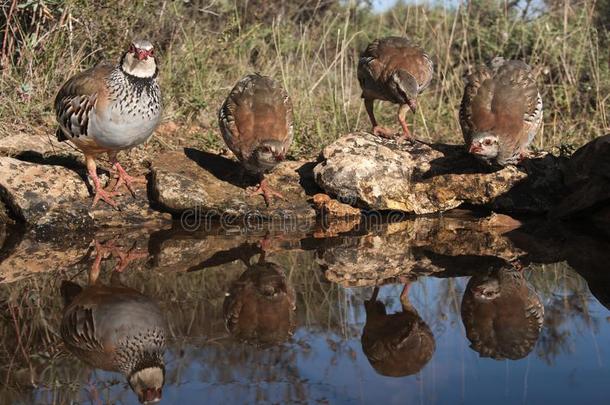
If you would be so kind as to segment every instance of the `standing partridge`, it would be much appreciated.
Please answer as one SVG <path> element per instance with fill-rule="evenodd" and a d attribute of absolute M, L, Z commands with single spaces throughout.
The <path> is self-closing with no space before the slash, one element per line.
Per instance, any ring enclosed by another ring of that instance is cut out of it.
<path fill-rule="evenodd" d="M 292 105 L 288 94 L 279 84 L 269 77 L 258 74 L 251 74 L 242 78 L 234 87 L 219 111 L 219 124 L 223 138 L 228 147 L 236 156 L 247 171 L 259 177 L 260 184 L 253 194 L 262 194 L 267 204 L 273 196 L 284 198 L 281 194 L 270 188 L 263 176 L 284 159 L 293 139 L 293 120 Z"/>
<path fill-rule="evenodd" d="M 364 353 L 375 370 L 382 375 L 397 377 L 411 375 L 420 371 L 430 360 L 435 350 L 435 342 L 434 337 L 428 325 L 424 322 L 410 302 L 408 296 L 409 285 L 407 283 L 402 292 L 400 298 L 402 306 L 402 312 L 387 315 L 384 304 L 376 300 L 380 287 L 375 287 L 373 295 L 369 301 L 365 301 L 366 321 L 361 340 Z"/>
<path fill-rule="evenodd" d="M 471 347 L 483 357 L 490 357 L 498 360 L 503 359 L 510 359 L 515 360 L 525 357 L 533 348 L 537 341 L 543 325 L 544 315 L 544 309 L 537 294 L 529 287 L 521 271 L 508 267 L 504 267 L 479 275 L 473 276 L 469 281 L 461 304 L 461 315 Z"/>
<path fill-rule="evenodd" d="M 530 67 L 522 61 L 508 60 L 498 57 L 492 60 L 488 66 L 479 66 L 467 78 L 460 111 L 460 122 L 465 142 L 470 153 L 487 162 L 501 165 L 516 164 L 526 156 L 528 146 L 542 126 L 543 104 Z"/>
<path fill-rule="evenodd" d="M 122 373 L 141 403 L 154 403 L 161 399 L 165 376 L 165 369 L 163 357 L 165 348 L 166 324 L 159 308 L 155 301 L 135 290 L 123 285 L 120 280 L 120 272 L 114 271 L 108 286 L 98 282 L 99 263 L 97 259 L 90 272 L 89 285 L 84 288 L 75 283 L 68 281 L 62 282 L 61 292 L 65 305 L 59 333 L 67 349 L 84 362 L 93 367 Z M 98 258 L 105 254 L 98 252 Z"/>
<path fill-rule="evenodd" d="M 152 44 L 145 40 L 133 41 L 116 66 L 104 63 L 82 72 L 72 77 L 62 86 L 57 95 L 54 104 L 59 128 L 57 132 L 58 140 L 71 142 L 84 153 L 89 176 L 93 182 L 95 194 L 92 207 L 101 199 L 116 208 L 118 204 L 111 198 L 116 195 L 116 191 L 123 183 L 134 196 L 133 183 L 137 180 L 129 176 L 117 160 L 117 152 L 132 148 L 146 141 L 151 135 L 161 119 L 161 92 L 157 82 L 158 68 Z M 108 191 L 103 188 L 97 175 L 95 157 L 103 153 L 107 154 L 118 177 L 114 190 Z"/>
<path fill-rule="evenodd" d="M 233 282 L 223 304 L 223 310 L 226 327 L 231 334 L 239 340 L 265 347 L 279 344 L 288 339 L 294 332 L 296 325 L 295 317 L 296 303 L 296 296 L 294 288 L 289 284 L 282 268 L 277 264 L 265 261 L 265 252 L 260 255 L 259 262 L 253 265 L 248 264 L 248 268 L 237 280 Z"/>
<path fill-rule="evenodd" d="M 373 127 L 372 131 L 375 135 L 390 137 L 394 135 L 393 131 L 379 126 L 375 118 L 373 107 L 374 99 L 389 101 L 400 106 L 398 112 L 398 119 L 402 128 L 401 140 L 411 140 L 411 135 L 405 119 L 408 109 L 416 112 L 417 96 L 430 84 L 433 73 L 433 62 L 423 49 L 406 37 L 386 37 L 370 43 L 360 56 L 358 68 L 358 78 L 362 91 L 365 107 Z"/>

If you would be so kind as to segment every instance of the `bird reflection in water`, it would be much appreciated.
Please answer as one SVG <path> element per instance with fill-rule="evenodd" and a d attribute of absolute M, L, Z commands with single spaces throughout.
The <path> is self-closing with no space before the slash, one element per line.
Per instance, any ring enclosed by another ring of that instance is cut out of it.
<path fill-rule="evenodd" d="M 380 287 L 375 287 L 371 300 L 365 301 L 366 321 L 361 339 L 363 351 L 373 368 L 380 374 L 386 376 L 398 377 L 411 375 L 420 371 L 430 360 L 435 350 L 435 341 L 432 331 L 419 315 L 409 300 L 408 295 L 410 284 L 406 284 L 400 296 L 403 311 L 387 315 L 384 304 L 377 299 Z"/>
<path fill-rule="evenodd" d="M 262 251 L 257 262 L 252 265 L 248 260 L 244 260 L 248 269 L 236 280 L 232 284 L 224 300 L 223 309 L 225 324 L 229 332 L 238 340 L 262 347 L 277 345 L 289 339 L 293 334 L 296 327 L 296 297 L 295 290 L 289 283 L 282 267 L 266 260 L 266 250 L 270 240 L 266 239 L 261 242 Z"/>
<path fill-rule="evenodd" d="M 473 276 L 469 281 L 461 304 L 461 314 L 467 337 L 471 343 L 471 348 L 479 353 L 481 357 L 490 357 L 498 360 L 507 359 L 516 360 L 527 356 L 533 349 L 539 337 L 544 322 L 544 308 L 536 292 L 529 286 L 524 277 L 522 269 L 508 266 L 497 269 L 490 270 L 480 275 Z"/>
<path fill-rule="evenodd" d="M 161 399 L 165 376 L 164 355 L 165 347 L 166 323 L 157 304 L 154 300 L 123 284 L 120 278 L 121 273 L 132 260 L 148 256 L 133 249 L 126 252 L 112 242 L 102 244 L 96 243 L 96 257 L 89 274 L 89 284 L 84 288 L 72 281 L 62 281 L 61 292 L 65 304 L 60 330 L 62 340 L 69 351 L 86 363 L 95 368 L 123 373 L 141 403 L 154 403 Z M 108 286 L 98 281 L 101 262 L 109 256 L 117 257 L 118 261 Z"/>

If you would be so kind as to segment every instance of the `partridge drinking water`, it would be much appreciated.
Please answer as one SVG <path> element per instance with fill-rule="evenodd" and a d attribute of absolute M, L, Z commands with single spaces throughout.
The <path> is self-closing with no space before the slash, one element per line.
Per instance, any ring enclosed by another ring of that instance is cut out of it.
<path fill-rule="evenodd" d="M 483 65 L 478 67 L 468 76 L 460 108 L 460 122 L 465 142 L 469 152 L 484 161 L 501 165 L 516 164 L 527 155 L 527 149 L 534 137 L 542 127 L 543 108 L 542 99 L 539 93 L 530 67 L 522 61 L 508 60 L 498 57 L 492 60 L 488 66 Z"/>

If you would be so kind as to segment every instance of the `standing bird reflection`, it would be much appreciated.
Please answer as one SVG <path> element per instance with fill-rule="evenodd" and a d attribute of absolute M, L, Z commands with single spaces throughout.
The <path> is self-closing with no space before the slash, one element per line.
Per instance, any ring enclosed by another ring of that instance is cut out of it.
<path fill-rule="evenodd" d="M 282 268 L 276 264 L 265 260 L 264 250 L 257 263 L 253 265 L 248 264 L 248 269 L 236 280 L 232 284 L 223 304 L 223 313 L 227 329 L 236 339 L 264 347 L 280 344 L 292 336 L 296 327 L 296 296 L 294 288 L 290 285 Z"/>
<path fill-rule="evenodd" d="M 93 367 L 105 370 L 119 372 L 125 376 L 131 388 L 137 395 L 140 402 L 145 404 L 158 402 L 161 398 L 165 377 L 164 353 L 165 349 L 166 323 L 157 304 L 154 300 L 131 288 L 124 286 L 120 280 L 120 272 L 114 270 L 109 286 L 98 282 L 99 266 L 98 260 L 91 271 L 89 285 L 84 288 L 72 281 L 62 281 L 61 292 L 65 306 L 60 328 L 61 337 L 68 350 L 81 360 Z"/>
<path fill-rule="evenodd" d="M 387 315 L 384 304 L 377 299 L 380 287 L 375 287 L 371 300 L 365 301 L 366 321 L 361 340 L 363 350 L 371 365 L 379 374 L 396 377 L 412 375 L 420 371 L 430 360 L 435 350 L 435 341 L 431 330 L 419 315 L 417 311 L 410 302 L 408 297 L 409 283 L 404 288 L 400 296 L 402 312 Z"/>

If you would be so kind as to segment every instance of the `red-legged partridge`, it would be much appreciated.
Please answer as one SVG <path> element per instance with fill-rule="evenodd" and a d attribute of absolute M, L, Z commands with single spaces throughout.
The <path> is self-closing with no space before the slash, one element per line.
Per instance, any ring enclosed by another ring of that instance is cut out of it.
<path fill-rule="evenodd" d="M 239 160 L 247 171 L 261 178 L 260 184 L 254 194 L 262 194 L 268 204 L 272 196 L 283 198 L 281 194 L 271 189 L 264 178 L 264 174 L 272 169 L 280 162 L 284 160 L 293 140 L 293 117 L 291 101 L 286 91 L 275 81 L 269 77 L 258 74 L 251 74 L 242 78 L 234 87 L 219 111 L 219 124 L 223 138 L 229 148 Z"/>
<path fill-rule="evenodd" d="M 525 62 L 514 60 L 506 60 L 497 56 L 486 66 L 480 66 L 467 76 L 460 112 L 460 122 L 465 142 L 470 153 L 487 162 L 501 165 L 516 164 L 527 155 L 527 149 L 534 137 L 542 127 L 543 105 L 530 67 Z"/>
<path fill-rule="evenodd" d="M 233 283 L 224 301 L 223 310 L 226 327 L 231 334 L 239 340 L 265 347 L 282 343 L 293 335 L 296 325 L 295 317 L 296 301 L 295 289 L 289 284 L 282 268 L 275 263 L 267 262 L 263 260 L 254 265 L 249 265 L 247 270 Z"/>
<path fill-rule="evenodd" d="M 544 319 L 544 308 L 538 296 L 528 285 L 521 271 L 507 267 L 472 277 L 467 285 L 461 305 L 461 315 L 471 347 L 483 357 L 490 357 L 496 359 L 519 359 L 524 357 L 533 349 L 541 331 Z"/>
<path fill-rule="evenodd" d="M 54 106 L 59 127 L 56 137 L 61 141 L 69 141 L 81 150 L 84 154 L 89 175 L 93 183 L 95 193 L 93 207 L 101 199 L 116 208 L 118 204 L 111 198 L 116 195 L 114 191 L 123 184 L 133 193 L 133 183 L 136 179 L 128 175 L 117 160 L 117 153 L 122 150 L 127 150 L 145 142 L 152 134 L 161 119 L 162 108 L 160 87 L 157 82 L 158 68 L 152 44 L 144 39 L 133 42 L 123 55 L 117 66 L 103 63 L 73 76 L 60 89 L 56 97 Z M 95 157 L 106 152 L 118 177 L 117 182 L 113 191 L 105 191 L 97 175 Z"/>
<path fill-rule="evenodd" d="M 358 78 L 362 91 L 362 97 L 373 128 L 372 130 L 375 135 L 390 137 L 394 135 L 393 131 L 379 126 L 376 120 L 373 109 L 374 100 L 385 100 L 399 105 L 398 118 L 402 128 L 402 139 L 411 140 L 411 135 L 406 122 L 405 117 L 408 110 L 416 111 L 417 97 L 430 83 L 433 75 L 433 62 L 423 49 L 406 37 L 386 37 L 370 43 L 360 56 L 358 68 Z"/>
<path fill-rule="evenodd" d="M 435 341 L 432 332 L 409 301 L 408 294 L 409 285 L 406 285 L 401 294 L 400 299 L 402 306 L 402 312 L 386 315 L 385 305 L 376 299 L 380 288 L 376 287 L 370 300 L 365 302 L 366 321 L 361 340 L 364 353 L 375 370 L 382 375 L 397 377 L 411 375 L 420 371 L 430 360 L 435 350 Z"/>
<path fill-rule="evenodd" d="M 166 333 L 166 323 L 156 302 L 152 299 L 131 288 L 124 286 L 120 280 L 120 272 L 114 270 L 109 286 L 98 282 L 99 268 L 99 257 L 105 257 L 106 253 L 98 251 L 98 256 L 90 272 L 89 285 L 84 288 L 70 281 L 64 281 L 61 286 L 61 292 L 65 305 L 59 333 L 67 349 L 84 362 L 95 368 L 123 373 L 141 403 L 154 403 L 161 399 L 165 376 L 164 357 Z"/>

